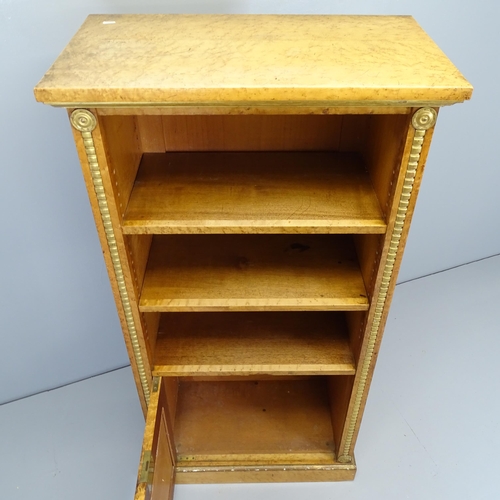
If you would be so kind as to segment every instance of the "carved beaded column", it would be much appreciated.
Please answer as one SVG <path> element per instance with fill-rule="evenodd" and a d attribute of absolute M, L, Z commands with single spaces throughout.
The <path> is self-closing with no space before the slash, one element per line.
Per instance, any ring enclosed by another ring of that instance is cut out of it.
<path fill-rule="evenodd" d="M 150 392 L 149 382 L 144 359 L 139 342 L 138 329 L 132 308 L 129 292 L 127 288 L 122 261 L 117 242 L 117 236 L 114 229 L 108 201 L 106 194 L 93 135 L 98 123 L 94 114 L 85 109 L 76 109 L 70 115 L 71 124 L 81 135 L 93 189 L 96 196 L 98 209 L 101 220 L 118 291 L 117 301 L 121 306 L 125 326 L 124 330 L 128 333 L 129 342 L 127 342 L 132 353 L 131 359 L 135 360 L 135 369 L 139 377 L 146 404 L 149 402 Z"/>
<path fill-rule="evenodd" d="M 374 295 L 371 307 L 373 316 L 368 334 L 365 338 L 366 349 L 357 372 L 355 388 L 351 397 L 350 417 L 346 423 L 339 452 L 338 461 L 344 463 L 349 463 L 353 461 L 353 449 L 354 437 L 357 432 L 362 412 L 362 404 L 366 399 L 370 379 L 374 369 L 374 357 L 375 349 L 379 342 L 389 304 L 388 297 L 394 289 L 396 277 L 396 259 L 402 257 L 402 252 L 399 252 L 405 227 L 407 221 L 410 204 L 414 204 L 416 200 L 412 196 L 417 173 L 423 166 L 425 159 L 422 155 L 424 142 L 427 131 L 435 125 L 438 113 L 432 108 L 421 108 L 414 113 L 410 124 L 413 129 L 413 137 L 404 175 L 402 188 L 397 206 L 397 211 L 394 225 L 390 237 L 388 250 L 385 256 L 385 263 L 381 262 L 382 276 L 378 292 Z"/>

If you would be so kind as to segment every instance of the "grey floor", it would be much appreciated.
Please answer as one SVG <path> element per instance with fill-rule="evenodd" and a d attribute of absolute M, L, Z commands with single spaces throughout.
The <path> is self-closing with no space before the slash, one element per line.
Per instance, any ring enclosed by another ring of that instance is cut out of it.
<path fill-rule="evenodd" d="M 276 498 L 329 500 L 334 498 L 399 500 L 406 499 L 500 499 L 500 480 L 497 475 L 500 467 L 500 327 L 499 322 L 500 260 L 499 256 L 404 284 L 397 287 L 356 450 L 358 473 L 354 483 L 332 483 L 177 486 L 174 500 L 218 499 L 263 500 Z M 144 424 L 130 370 L 126 368 L 0 407 L 0 498 L 26 500 L 132 500 Z"/>

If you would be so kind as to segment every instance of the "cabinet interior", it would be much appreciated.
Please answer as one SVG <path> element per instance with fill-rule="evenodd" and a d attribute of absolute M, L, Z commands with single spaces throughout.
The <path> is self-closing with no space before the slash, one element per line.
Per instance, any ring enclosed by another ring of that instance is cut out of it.
<path fill-rule="evenodd" d="M 329 463 L 335 460 L 335 445 L 343 429 L 363 339 L 363 329 L 374 290 L 374 280 L 391 210 L 394 187 L 409 123 L 406 107 L 401 114 L 347 115 L 113 115 L 100 116 L 100 125 L 108 156 L 115 199 L 125 239 L 149 360 L 154 375 L 169 379 L 175 386 L 169 401 L 178 463 L 263 463 L 267 460 L 304 463 Z"/>
<path fill-rule="evenodd" d="M 275 463 L 298 464 L 333 464 L 335 460 L 335 447 L 332 423 L 332 415 L 336 410 L 334 395 L 330 388 L 329 377 L 320 376 L 232 377 L 222 380 L 211 377 L 164 378 L 161 389 L 164 393 L 163 397 L 170 411 L 165 415 L 171 432 L 177 466 L 248 466 Z"/>

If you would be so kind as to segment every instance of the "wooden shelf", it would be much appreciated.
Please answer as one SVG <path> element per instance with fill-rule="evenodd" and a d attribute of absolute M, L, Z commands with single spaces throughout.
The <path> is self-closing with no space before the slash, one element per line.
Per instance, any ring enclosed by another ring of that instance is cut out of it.
<path fill-rule="evenodd" d="M 139 305 L 141 312 L 237 311 L 322 310 L 368 310 L 368 301 L 352 241 L 348 236 L 330 235 L 165 235 L 154 237 L 148 262 Z"/>
<path fill-rule="evenodd" d="M 342 313 L 297 312 L 285 313 L 273 312 L 237 313 L 163 313 L 155 350 L 155 358 L 153 374 L 159 376 L 193 376 L 271 374 L 287 375 L 308 374 L 351 375 L 355 373 L 355 366 L 348 339 L 347 327 Z"/>
<path fill-rule="evenodd" d="M 355 154 L 324 152 L 191 152 L 183 153 L 144 154 L 124 218 L 123 231 L 129 234 L 208 233 L 385 233 L 386 225 L 370 180 L 359 156 Z"/>
<path fill-rule="evenodd" d="M 334 448 L 330 406 L 326 381 L 322 376 L 303 380 L 253 381 L 181 382 L 179 388 L 176 417 L 174 429 L 178 464 L 190 465 L 194 462 L 249 463 L 271 463 L 276 462 L 284 464 L 299 463 L 331 463 L 334 459 Z"/>

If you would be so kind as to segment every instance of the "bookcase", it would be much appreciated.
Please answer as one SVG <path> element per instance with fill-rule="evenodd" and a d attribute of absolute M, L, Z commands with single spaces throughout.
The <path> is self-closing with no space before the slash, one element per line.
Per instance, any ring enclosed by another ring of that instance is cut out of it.
<path fill-rule="evenodd" d="M 355 474 L 354 447 L 439 107 L 469 100 L 473 88 L 411 17 L 406 16 L 92 15 L 84 24 L 37 86 L 34 94 L 41 103 L 67 108 L 146 423 L 135 499 L 172 497 L 175 483 L 351 480 Z"/>

